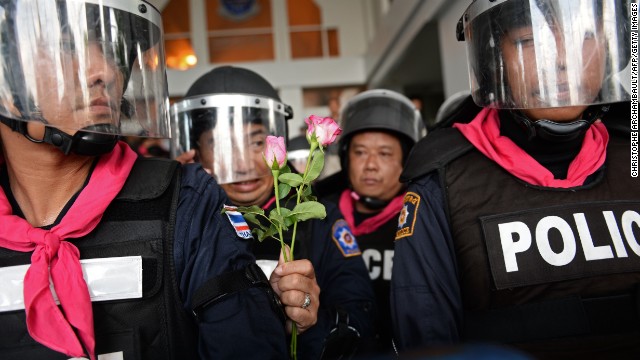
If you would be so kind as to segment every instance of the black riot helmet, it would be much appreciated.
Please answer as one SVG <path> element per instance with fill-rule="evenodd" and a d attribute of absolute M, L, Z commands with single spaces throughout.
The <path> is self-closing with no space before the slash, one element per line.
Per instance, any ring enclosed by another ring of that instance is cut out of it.
<path fill-rule="evenodd" d="M 293 114 L 291 107 L 282 103 L 277 92 L 269 82 L 257 73 L 247 69 L 229 66 L 222 66 L 214 69 L 198 78 L 188 90 L 185 98 L 175 103 L 171 108 L 171 124 L 173 131 L 171 154 L 175 157 L 191 149 L 196 149 L 196 160 L 202 163 L 203 167 L 211 170 L 213 175 L 220 184 L 251 180 L 271 174 L 255 165 L 253 159 L 264 151 L 264 142 L 267 135 L 286 137 L 286 120 L 292 118 Z"/>
<path fill-rule="evenodd" d="M 339 153 L 341 165 L 341 176 L 348 179 L 349 175 L 348 150 L 353 136 L 359 133 L 370 131 L 380 131 L 388 133 L 398 138 L 403 154 L 403 164 L 406 159 L 410 150 L 420 138 L 425 135 L 426 131 L 419 111 L 411 101 L 403 95 L 393 91 L 384 89 L 373 89 L 361 93 L 355 96 L 347 102 L 341 112 L 341 120 L 343 131 L 340 136 L 339 145 Z M 351 196 L 371 210 L 380 210 L 387 205 L 388 201 L 360 194 L 353 190 Z"/>
<path fill-rule="evenodd" d="M 120 135 L 139 135 L 153 137 L 169 137 L 168 102 L 162 33 L 161 16 L 158 10 L 144 1 L 116 0 L 43 0 L 15 1 L 1 0 L 0 5 L 0 121 L 34 142 L 48 143 L 55 146 L 66 154 L 99 155 L 111 151 Z"/>
<path fill-rule="evenodd" d="M 403 148 L 403 161 L 407 156 L 409 151 L 421 136 L 425 135 L 425 128 L 419 111 L 411 101 L 403 95 L 393 91 L 384 89 L 374 89 L 360 93 L 349 100 L 342 110 L 340 118 L 343 130 L 340 136 L 339 145 L 339 153 L 342 169 L 347 171 L 347 151 L 351 138 L 357 133 L 367 131 L 381 131 L 388 132 L 398 137 Z"/>

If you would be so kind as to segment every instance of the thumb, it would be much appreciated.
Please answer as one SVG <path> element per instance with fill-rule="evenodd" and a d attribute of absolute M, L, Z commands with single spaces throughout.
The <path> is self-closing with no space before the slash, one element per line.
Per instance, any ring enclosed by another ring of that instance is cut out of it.
<path fill-rule="evenodd" d="M 282 275 L 283 273 L 283 266 L 284 268 L 286 262 L 284 256 L 286 250 L 287 258 L 290 262 L 291 260 L 290 249 L 288 245 L 285 244 L 285 248 L 281 250 L 279 257 L 278 264 L 278 265 L 274 271 L 277 275 Z"/>
<path fill-rule="evenodd" d="M 291 250 L 289 246 L 285 244 L 284 247 L 285 245 L 284 249 L 281 249 L 279 260 L 279 264 L 284 263 L 290 261 L 292 261 Z M 284 255 L 286 251 L 286 259 L 288 260 L 285 260 Z"/>

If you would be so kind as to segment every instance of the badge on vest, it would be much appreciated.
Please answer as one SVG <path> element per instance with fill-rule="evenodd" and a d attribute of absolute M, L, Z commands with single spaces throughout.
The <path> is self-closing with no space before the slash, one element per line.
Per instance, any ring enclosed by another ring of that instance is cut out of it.
<path fill-rule="evenodd" d="M 353 256 L 362 255 L 358 245 L 355 237 L 352 233 L 346 221 L 342 219 L 338 219 L 334 224 L 332 228 L 332 236 L 335 243 L 345 257 L 349 257 Z"/>
<path fill-rule="evenodd" d="M 640 202 L 618 201 L 614 202 L 583 203 L 536 209 L 512 213 L 484 217 L 480 218 L 492 274 L 496 288 L 501 289 L 612 274 L 634 272 L 640 271 L 640 245 L 637 237 L 640 232 Z"/>
<path fill-rule="evenodd" d="M 417 218 L 417 211 L 419 206 L 420 200 L 420 196 L 413 192 L 407 192 L 404 198 L 403 206 L 400 212 L 398 219 L 398 225 L 395 240 L 406 237 L 413 235 L 415 222 Z"/>
<path fill-rule="evenodd" d="M 242 238 L 249 239 L 253 238 L 251 233 L 251 229 L 240 212 L 237 211 L 237 207 L 234 206 L 224 205 L 225 211 L 225 215 L 226 214 L 237 235 Z"/>

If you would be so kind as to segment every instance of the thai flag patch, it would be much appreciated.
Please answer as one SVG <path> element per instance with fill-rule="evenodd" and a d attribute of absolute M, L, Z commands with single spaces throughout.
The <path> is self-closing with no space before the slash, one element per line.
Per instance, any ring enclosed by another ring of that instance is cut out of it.
<path fill-rule="evenodd" d="M 352 233 L 349 226 L 345 220 L 341 219 L 335 222 L 332 228 L 332 236 L 335 243 L 345 257 L 361 255 L 361 250 L 360 250 L 355 237 Z"/>
<path fill-rule="evenodd" d="M 231 224 L 234 228 L 238 236 L 245 239 L 249 239 L 253 238 L 250 227 L 246 222 L 242 214 L 238 212 L 236 207 L 232 206 L 224 205 L 225 212 Z"/>

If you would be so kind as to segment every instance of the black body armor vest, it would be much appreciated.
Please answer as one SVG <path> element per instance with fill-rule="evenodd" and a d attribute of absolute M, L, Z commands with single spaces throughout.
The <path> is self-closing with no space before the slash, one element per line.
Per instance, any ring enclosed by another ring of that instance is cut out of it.
<path fill-rule="evenodd" d="M 195 322 L 183 309 L 174 269 L 173 252 L 174 229 L 180 182 L 180 172 L 176 162 L 160 159 L 148 159 L 140 158 L 136 162 L 122 190 L 107 209 L 98 227 L 84 238 L 70 240 L 80 249 L 81 259 L 142 256 L 142 298 L 94 302 L 93 311 L 96 340 L 96 355 L 122 351 L 124 359 L 197 359 L 197 335 Z M 55 352 L 34 341 L 27 333 L 24 310 L 0 313 L 0 359 L 66 359 L 70 356 Z M 31 254 L 0 249 L 0 267 L 29 264 Z"/>
<path fill-rule="evenodd" d="M 630 175 L 629 140 L 611 135 L 607 151 L 607 161 L 588 185 L 569 189 L 547 188 L 530 185 L 518 179 L 479 152 L 455 129 L 443 129 L 427 152 L 423 146 L 419 158 L 431 158 L 430 165 L 406 169 L 403 178 L 410 180 L 432 171 L 437 171 L 445 194 L 446 208 L 454 245 L 464 312 L 462 341 L 495 341 L 511 344 L 545 358 L 559 358 L 626 357 L 640 354 L 640 286 L 640 181 Z"/>

